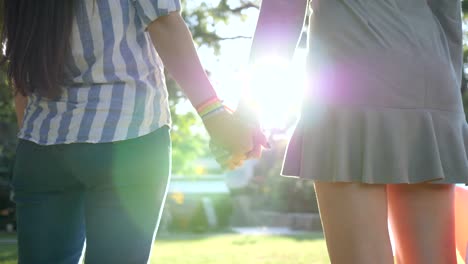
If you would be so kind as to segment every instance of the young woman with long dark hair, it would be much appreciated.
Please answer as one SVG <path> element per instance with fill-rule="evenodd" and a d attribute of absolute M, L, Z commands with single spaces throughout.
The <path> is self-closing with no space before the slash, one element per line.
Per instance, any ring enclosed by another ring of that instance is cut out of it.
<path fill-rule="evenodd" d="M 258 134 L 247 121 L 242 120 L 226 108 L 218 98 L 199 61 L 190 33 L 179 12 L 180 4 L 178 0 L 49 0 L 45 1 L 5 0 L 3 4 L 3 25 L 2 42 L 5 46 L 4 60 L 8 63 L 8 75 L 15 92 L 15 100 L 20 130 L 13 181 L 18 220 L 19 263 L 78 263 L 86 239 L 86 263 L 147 263 L 165 198 L 170 171 L 170 117 L 163 68 L 163 62 L 201 116 L 214 144 L 229 154 L 241 156 L 253 149 L 253 136 Z"/>

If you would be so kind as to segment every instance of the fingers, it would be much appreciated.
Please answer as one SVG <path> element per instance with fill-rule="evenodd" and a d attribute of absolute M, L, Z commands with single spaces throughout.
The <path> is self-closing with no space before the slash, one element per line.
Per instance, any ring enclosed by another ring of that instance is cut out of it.
<path fill-rule="evenodd" d="M 213 143 L 233 153 L 245 153 L 253 148 L 251 129 L 247 121 L 227 112 L 223 112 L 204 120 L 205 127 L 207 130 Z"/>
<path fill-rule="evenodd" d="M 263 148 L 270 148 L 270 145 L 266 136 L 261 130 L 260 128 L 255 128 L 257 129 L 252 130 L 252 145 L 247 148 L 246 146 L 241 147 L 235 150 L 228 150 L 225 148 L 211 142 L 210 145 L 211 150 L 217 161 L 220 166 L 225 169 L 234 169 L 243 165 L 243 162 L 247 159 L 257 159 L 261 158 Z M 250 151 L 245 151 L 246 149 L 250 149 Z M 237 154 L 231 154 L 233 153 L 239 153 Z"/>
<path fill-rule="evenodd" d="M 245 160 L 252 158 L 258 159 L 261 157 L 263 148 L 270 148 L 270 145 L 254 112 L 246 106 L 236 111 L 233 115 L 219 116 L 219 120 L 214 120 L 215 117 L 209 120 L 205 120 L 205 125 L 210 133 L 212 140 L 210 144 L 211 151 L 219 165 L 224 168 L 230 169 L 234 169 L 242 165 Z"/>
<path fill-rule="evenodd" d="M 213 143 L 213 141 L 211 141 L 209 146 L 211 152 L 217 161 L 218 161 L 218 158 L 221 161 L 225 160 L 231 156 L 231 153 L 225 149 L 221 147 L 217 144 Z"/>
<path fill-rule="evenodd" d="M 216 159 L 219 165 L 224 169 L 234 170 L 235 169 L 243 165 L 244 162 L 246 158 L 245 154 L 242 158 L 237 158 L 232 156 L 221 158 L 221 157 Z"/>
<path fill-rule="evenodd" d="M 248 153 L 248 157 L 251 158 L 257 159 L 261 158 L 262 153 L 262 149 L 265 148 L 269 149 L 271 147 L 266 136 L 265 135 L 260 129 L 258 129 L 254 132 L 253 139 L 254 146 L 253 149 Z"/>
<path fill-rule="evenodd" d="M 233 156 L 229 159 L 227 163 L 227 168 L 232 170 L 239 167 L 243 165 L 244 161 L 246 158 L 246 156 L 244 155 L 240 156 L 237 156 L 239 157 Z"/>
<path fill-rule="evenodd" d="M 239 167 L 243 165 L 245 159 L 246 160 L 247 159 L 247 155 L 242 153 L 236 154 L 232 154 L 227 150 L 220 146 L 215 144 L 212 142 L 210 142 L 210 149 L 216 160 L 219 165 L 224 169 L 228 169 L 232 170 Z"/>
<path fill-rule="evenodd" d="M 262 145 L 256 145 L 248 154 L 248 158 L 257 159 L 261 158 L 262 152 Z"/>
<path fill-rule="evenodd" d="M 271 146 L 265 134 L 259 129 L 258 129 L 255 134 L 254 139 L 255 144 L 257 144 L 263 146 L 265 148 L 270 149 L 271 147 Z"/>
<path fill-rule="evenodd" d="M 245 103 L 240 103 L 237 110 L 234 114 L 236 117 L 248 123 L 248 127 L 253 130 L 253 148 L 251 152 L 255 151 L 258 152 L 258 144 L 266 148 L 270 148 L 270 145 L 265 135 L 262 131 L 262 128 L 259 120 L 258 119 L 256 111 L 255 111 Z"/>

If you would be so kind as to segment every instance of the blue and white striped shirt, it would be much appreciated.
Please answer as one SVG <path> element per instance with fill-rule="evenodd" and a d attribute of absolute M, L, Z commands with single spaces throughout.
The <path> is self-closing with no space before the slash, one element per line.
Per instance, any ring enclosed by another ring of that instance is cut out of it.
<path fill-rule="evenodd" d="M 58 99 L 52 100 L 35 95 L 29 96 L 23 124 L 19 134 L 19 138 L 46 145 L 83 142 L 94 143 L 111 142 L 138 137 L 149 133 L 165 125 L 170 125 L 170 114 L 168 104 L 168 97 L 163 70 L 163 65 L 145 28 L 153 21 L 159 17 L 180 9 L 180 0 L 79 0 L 76 7 L 71 39 L 72 53 L 66 64 L 66 80 L 62 95 Z"/>

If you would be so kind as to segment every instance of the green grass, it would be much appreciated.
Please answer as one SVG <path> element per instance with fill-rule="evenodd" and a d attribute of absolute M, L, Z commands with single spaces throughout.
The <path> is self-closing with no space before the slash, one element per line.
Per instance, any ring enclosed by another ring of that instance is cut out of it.
<path fill-rule="evenodd" d="M 324 264 L 329 262 L 322 234 L 315 234 L 296 236 L 249 236 L 243 235 L 229 234 L 209 237 L 200 237 L 196 239 L 167 240 L 166 239 L 155 244 L 152 256 L 152 263 L 191 264 L 227 264 L 231 263 L 236 264 L 240 263 L 245 264 L 282 264 L 286 263 L 301 264 Z"/>
<path fill-rule="evenodd" d="M 3 264 L 16 264 L 17 262 L 17 258 L 16 245 L 6 244 L 0 244 L 0 263 Z"/>
<path fill-rule="evenodd" d="M 235 264 L 285 264 L 289 263 L 294 264 L 324 264 L 329 263 L 325 245 L 322 234 L 313 234 L 289 236 L 259 236 L 231 234 L 199 235 L 178 235 L 169 237 L 165 236 L 158 239 L 155 244 L 151 258 L 151 263 L 192 264 Z M 16 247 L 13 245 L 0 244 L 0 264 L 11 264 L 16 263 Z"/>

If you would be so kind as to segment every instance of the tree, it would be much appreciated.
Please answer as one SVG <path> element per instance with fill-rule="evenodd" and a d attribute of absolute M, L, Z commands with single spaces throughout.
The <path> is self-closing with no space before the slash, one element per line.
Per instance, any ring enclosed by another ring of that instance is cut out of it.
<path fill-rule="evenodd" d="M 5 166 L 5 164 L 9 163 L 13 156 L 16 143 L 16 139 L 15 135 L 17 130 L 16 125 L 16 118 L 14 112 L 12 96 L 10 89 L 7 89 L 8 85 L 6 75 L 4 69 L 1 69 L 0 72 L 0 167 Z"/>
<path fill-rule="evenodd" d="M 258 9 L 258 0 L 253 1 L 239 0 L 234 1 L 220 0 L 214 0 L 210 2 L 202 1 L 198 5 L 190 7 L 188 1 L 182 1 L 183 6 L 183 10 L 182 14 L 193 36 L 195 43 L 199 46 L 207 46 L 213 49 L 214 54 L 219 54 L 221 42 L 241 38 L 247 38 L 247 36 L 221 36 L 216 30 L 216 24 L 221 23 L 229 23 L 230 18 L 237 17 L 245 17 L 244 11 L 251 9 Z M 196 167 L 195 161 L 200 157 L 209 155 L 208 146 L 208 138 L 206 134 L 195 133 L 202 124 L 201 120 L 192 112 L 181 114 L 176 114 L 178 106 L 186 100 L 184 95 L 173 80 L 167 78 L 167 85 L 170 96 L 171 113 L 173 118 L 174 127 L 172 132 L 173 148 L 173 172 L 176 174 L 194 174 Z M 233 2 L 232 5 L 227 2 Z"/>

